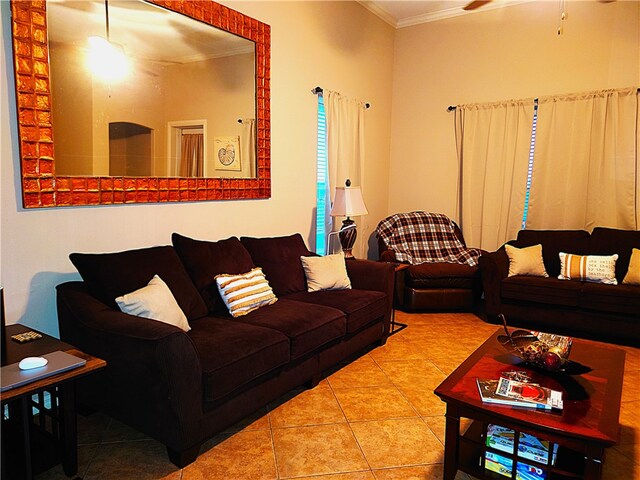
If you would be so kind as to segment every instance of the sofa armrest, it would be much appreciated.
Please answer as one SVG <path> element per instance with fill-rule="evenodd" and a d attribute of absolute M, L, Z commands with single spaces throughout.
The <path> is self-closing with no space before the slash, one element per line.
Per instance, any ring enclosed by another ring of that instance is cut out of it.
<path fill-rule="evenodd" d="M 395 265 L 391 263 L 379 262 L 364 260 L 351 259 L 346 261 L 347 271 L 353 288 L 365 290 L 379 291 L 386 294 L 388 302 L 388 307 L 386 312 L 384 321 L 385 335 L 389 333 L 393 302 L 395 271 Z"/>
<path fill-rule="evenodd" d="M 390 249 L 385 249 L 387 250 L 382 251 L 379 256 L 379 261 L 384 262 L 397 262 L 395 251 L 394 251 Z"/>
<path fill-rule="evenodd" d="M 101 377 L 89 376 L 82 394 L 93 406 L 97 406 L 178 450 L 189 448 L 195 433 L 201 429 L 198 420 L 202 414 L 202 373 L 199 358 L 190 337 L 179 328 L 160 322 L 128 315 L 113 309 L 91 295 L 82 282 L 68 282 L 57 287 L 57 304 L 61 338 L 85 352 L 108 361 Z"/>
<path fill-rule="evenodd" d="M 503 245 L 500 249 L 492 253 L 484 253 L 479 259 L 479 265 L 485 297 L 485 307 L 488 314 L 494 316 L 501 312 L 501 281 L 508 276 L 509 262 L 504 246 Z"/>

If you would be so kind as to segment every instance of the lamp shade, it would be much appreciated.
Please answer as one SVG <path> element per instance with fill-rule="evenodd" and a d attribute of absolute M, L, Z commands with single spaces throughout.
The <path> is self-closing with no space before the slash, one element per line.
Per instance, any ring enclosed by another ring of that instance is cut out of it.
<path fill-rule="evenodd" d="M 369 213 L 364 203 L 360 187 L 336 187 L 334 203 L 330 215 L 333 216 L 343 216 L 347 217 L 365 215 Z"/>

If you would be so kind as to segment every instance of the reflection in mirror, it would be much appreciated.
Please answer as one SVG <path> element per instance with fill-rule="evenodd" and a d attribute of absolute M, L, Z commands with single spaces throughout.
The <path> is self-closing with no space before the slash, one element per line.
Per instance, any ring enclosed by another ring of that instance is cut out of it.
<path fill-rule="evenodd" d="M 254 42 L 169 10 L 137 0 L 79 1 L 57 0 L 47 2 L 52 112 L 57 175 L 171 177 L 217 177 L 256 178 L 256 55 Z"/>

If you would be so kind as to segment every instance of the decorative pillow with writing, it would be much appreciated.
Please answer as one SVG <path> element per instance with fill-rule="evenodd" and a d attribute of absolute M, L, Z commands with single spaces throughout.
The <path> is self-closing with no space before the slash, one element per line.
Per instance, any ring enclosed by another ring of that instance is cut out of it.
<path fill-rule="evenodd" d="M 347 273 L 344 255 L 342 253 L 338 254 L 323 256 L 300 256 L 307 282 L 307 288 L 308 292 L 327 290 L 332 290 L 351 289 L 351 283 Z"/>
<path fill-rule="evenodd" d="M 509 258 L 509 269 L 508 276 L 523 275 L 548 277 L 543 260 L 541 244 L 534 245 L 529 247 L 519 248 L 506 244 L 505 250 Z"/>
<path fill-rule="evenodd" d="M 630 261 L 628 270 L 622 282 L 623 284 L 640 285 L 640 249 L 634 248 L 633 247 Z"/>
<path fill-rule="evenodd" d="M 594 255 L 586 256 L 577 255 L 560 252 L 559 255 L 561 265 L 559 279 L 564 280 L 576 279 L 590 282 L 617 285 L 617 281 L 615 275 L 615 268 L 618 255 L 598 256 Z"/>
<path fill-rule="evenodd" d="M 116 298 L 115 301 L 122 312 L 140 317 L 156 320 L 165 323 L 176 326 L 184 331 L 189 331 L 190 327 L 184 314 L 168 286 L 158 275 L 154 275 L 148 285 L 135 291 Z"/>
<path fill-rule="evenodd" d="M 245 315 L 263 306 L 272 304 L 276 302 L 277 298 L 273 292 L 261 268 L 257 267 L 246 273 L 237 275 L 225 274 L 217 275 L 215 278 L 220 294 L 231 315 L 234 317 Z"/>

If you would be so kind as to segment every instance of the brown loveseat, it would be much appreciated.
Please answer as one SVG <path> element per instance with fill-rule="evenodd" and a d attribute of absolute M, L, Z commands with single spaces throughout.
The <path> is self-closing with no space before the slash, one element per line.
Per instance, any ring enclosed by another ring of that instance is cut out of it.
<path fill-rule="evenodd" d="M 494 253 L 484 254 L 479 260 L 485 295 L 485 306 L 489 321 L 497 321 L 498 314 L 503 313 L 510 324 L 517 325 L 533 329 L 636 345 L 640 344 L 640 286 L 621 284 L 628 269 L 632 248 L 640 248 L 640 232 L 597 227 L 591 234 L 585 231 L 549 231 L 521 230 L 515 240 L 507 243 L 519 248 L 542 244 L 543 262 L 549 278 L 519 275 L 508 277 L 509 261 L 504 246 Z M 559 252 L 587 255 L 619 255 L 616 265 L 616 278 L 619 285 L 611 285 L 573 280 L 559 280 L 560 266 Z"/>
<path fill-rule="evenodd" d="M 347 261 L 347 271 L 354 289 L 308 292 L 300 257 L 312 255 L 300 235 L 275 238 L 231 238 L 215 242 L 200 241 L 173 234 L 173 245 L 106 254 L 72 254 L 71 259 L 85 282 L 67 282 L 57 287 L 57 300 L 61 338 L 87 352 L 107 360 L 107 369 L 78 383 L 77 392 L 79 403 L 105 412 L 165 444 L 172 462 L 181 467 L 197 458 L 202 442 L 295 387 L 316 384 L 324 372 L 346 358 L 372 344 L 384 344 L 389 333 L 394 268 L 390 265 L 362 260 Z M 156 274 L 166 282 L 188 320 L 191 330 L 187 332 L 171 325 L 121 313 L 114 300 L 117 296 L 142 288 Z M 260 265 L 278 298 L 277 302 L 236 319 L 229 315 L 215 285 L 214 275 L 243 273 Z"/>

